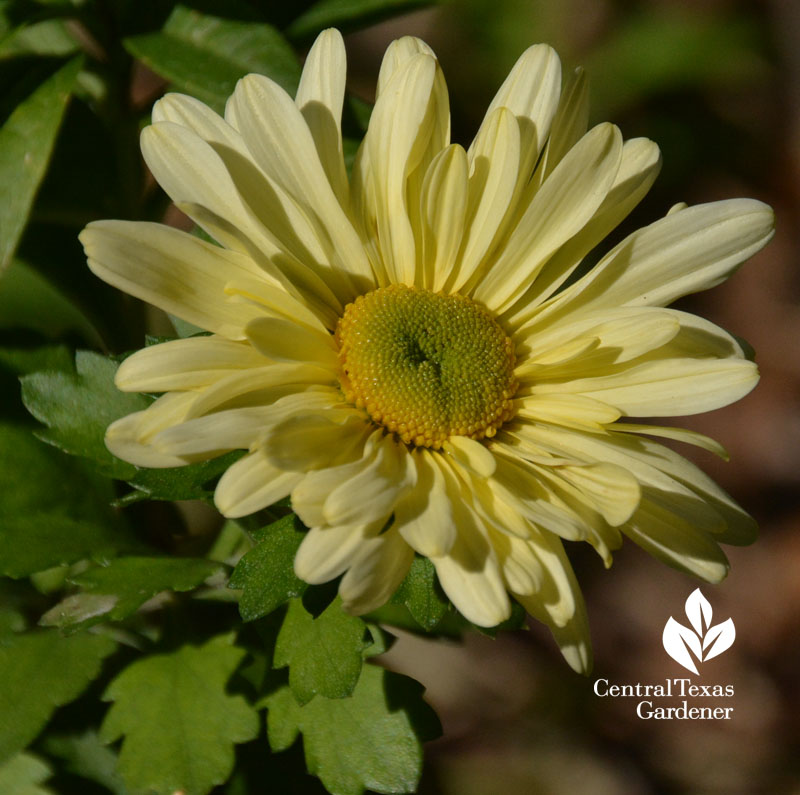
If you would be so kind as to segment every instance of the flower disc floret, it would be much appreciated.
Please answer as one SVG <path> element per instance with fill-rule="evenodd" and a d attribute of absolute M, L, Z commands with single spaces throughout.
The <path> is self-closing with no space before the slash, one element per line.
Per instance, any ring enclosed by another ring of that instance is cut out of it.
<path fill-rule="evenodd" d="M 405 443 L 437 449 L 452 436 L 465 436 L 476 440 L 493 436 L 501 425 L 513 415 L 513 396 L 516 390 L 514 343 L 485 309 L 467 296 L 443 294 L 396 284 L 366 293 L 347 306 L 335 330 L 341 365 L 341 383 L 347 399 L 367 412 L 372 420 L 398 435 Z"/>

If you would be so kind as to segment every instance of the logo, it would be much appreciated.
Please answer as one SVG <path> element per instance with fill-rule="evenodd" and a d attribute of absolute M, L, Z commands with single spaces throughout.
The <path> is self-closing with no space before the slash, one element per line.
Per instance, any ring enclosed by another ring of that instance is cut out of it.
<path fill-rule="evenodd" d="M 699 675 L 697 663 L 702 663 L 723 653 L 733 644 L 736 634 L 732 618 L 711 627 L 713 610 L 711 605 L 698 588 L 688 596 L 685 605 L 685 612 L 691 626 L 688 627 L 676 621 L 671 615 L 664 628 L 662 639 L 664 648 L 673 659 L 689 671 Z"/>

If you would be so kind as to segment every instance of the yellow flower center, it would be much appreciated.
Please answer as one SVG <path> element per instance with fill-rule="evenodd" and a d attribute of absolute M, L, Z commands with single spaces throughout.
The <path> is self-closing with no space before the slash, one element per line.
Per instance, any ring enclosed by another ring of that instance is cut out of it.
<path fill-rule="evenodd" d="M 361 296 L 347 306 L 335 330 L 342 370 L 340 380 L 347 399 L 367 412 L 373 421 L 396 433 L 405 443 L 438 449 L 450 436 L 459 435 L 477 439 L 491 436 L 513 413 L 512 399 L 518 385 L 513 374 L 515 363 L 513 343 L 487 311 L 467 296 L 449 295 L 393 284 Z"/>

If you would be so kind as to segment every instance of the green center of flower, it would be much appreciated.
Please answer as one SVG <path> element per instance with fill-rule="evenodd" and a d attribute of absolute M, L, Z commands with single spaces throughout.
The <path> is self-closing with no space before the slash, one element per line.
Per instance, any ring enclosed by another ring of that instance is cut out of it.
<path fill-rule="evenodd" d="M 459 435 L 477 439 L 491 436 L 513 413 L 512 399 L 518 385 L 513 373 L 515 364 L 513 343 L 487 311 L 467 296 L 449 295 L 393 284 L 359 297 L 346 307 L 335 331 L 342 370 L 340 380 L 347 399 L 366 411 L 373 420 L 395 433 L 406 443 L 438 449 L 450 436 Z"/>

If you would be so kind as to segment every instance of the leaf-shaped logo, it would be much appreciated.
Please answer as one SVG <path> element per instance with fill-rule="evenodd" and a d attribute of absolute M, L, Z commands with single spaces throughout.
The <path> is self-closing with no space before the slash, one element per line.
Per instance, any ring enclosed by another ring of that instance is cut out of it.
<path fill-rule="evenodd" d="M 735 628 L 731 618 L 715 626 L 711 626 L 713 611 L 711 605 L 698 588 L 686 600 L 685 611 L 691 627 L 687 627 L 670 617 L 665 626 L 662 637 L 663 646 L 669 655 L 682 666 L 694 674 L 699 674 L 696 662 L 702 662 L 717 656 L 730 648 L 735 639 Z"/>

